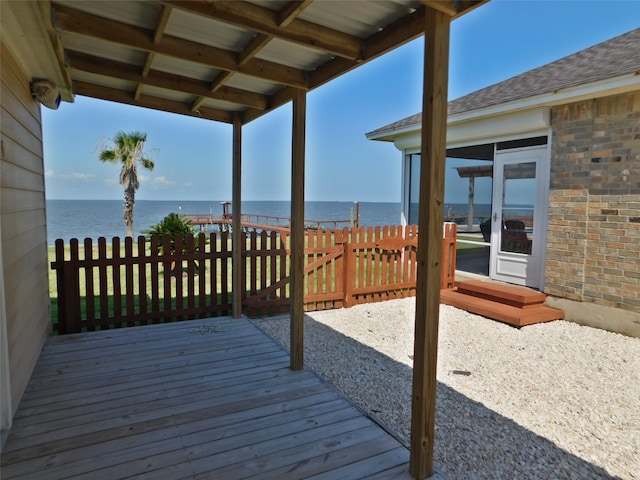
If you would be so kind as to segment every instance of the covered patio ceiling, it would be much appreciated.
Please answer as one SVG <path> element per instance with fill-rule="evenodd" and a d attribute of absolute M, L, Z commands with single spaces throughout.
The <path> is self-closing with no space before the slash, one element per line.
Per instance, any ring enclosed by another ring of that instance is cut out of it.
<path fill-rule="evenodd" d="M 63 100 L 72 101 L 75 94 L 233 124 L 235 114 L 242 125 L 292 100 L 296 90 L 309 91 L 424 34 L 426 6 L 431 7 L 453 18 L 463 14 L 487 0 L 395 0 L 373 1 L 270 0 L 232 1 L 99 1 L 53 0 L 51 4 L 51 37 L 68 85 L 59 85 Z"/>

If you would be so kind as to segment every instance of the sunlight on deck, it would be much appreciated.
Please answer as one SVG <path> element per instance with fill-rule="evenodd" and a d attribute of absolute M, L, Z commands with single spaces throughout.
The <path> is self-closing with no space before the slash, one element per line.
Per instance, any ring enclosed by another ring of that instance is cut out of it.
<path fill-rule="evenodd" d="M 2 456 L 2 479 L 140 479 L 223 478 L 227 479 L 348 478 L 396 479 L 408 478 L 409 451 L 328 384 L 309 371 L 291 372 L 288 354 L 269 337 L 245 319 L 235 320 L 226 317 L 212 319 L 49 337 L 16 416 L 12 432 Z"/>

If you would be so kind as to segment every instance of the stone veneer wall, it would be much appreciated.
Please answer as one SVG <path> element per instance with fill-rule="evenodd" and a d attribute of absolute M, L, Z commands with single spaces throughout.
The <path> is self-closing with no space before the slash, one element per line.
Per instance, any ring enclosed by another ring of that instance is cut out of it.
<path fill-rule="evenodd" d="M 621 309 L 640 314 L 640 91 L 554 107 L 551 120 L 553 129 L 551 171 L 551 180 L 545 292 L 553 296 Z"/>

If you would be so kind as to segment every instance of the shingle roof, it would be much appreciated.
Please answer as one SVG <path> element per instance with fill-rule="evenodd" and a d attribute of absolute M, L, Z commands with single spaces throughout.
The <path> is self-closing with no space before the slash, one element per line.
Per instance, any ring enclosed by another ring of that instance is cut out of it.
<path fill-rule="evenodd" d="M 452 115 L 471 111 L 569 88 L 632 73 L 640 72 L 640 28 L 542 66 L 448 102 L 448 114 Z M 419 113 L 373 131 L 366 135 L 373 135 L 420 123 L 423 114 Z"/>

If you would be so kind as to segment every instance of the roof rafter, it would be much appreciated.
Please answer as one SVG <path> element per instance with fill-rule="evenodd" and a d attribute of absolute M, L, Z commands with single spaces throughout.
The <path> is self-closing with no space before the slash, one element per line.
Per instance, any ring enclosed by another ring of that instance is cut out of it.
<path fill-rule="evenodd" d="M 241 66 L 245 64 L 249 61 L 275 37 L 261 33 L 257 33 L 254 37 L 238 54 L 238 65 Z M 286 26 L 314 0 L 310 0 L 298 1 L 296 0 L 291 2 L 278 13 L 278 22 L 279 26 Z M 228 72 L 224 72 L 217 77 L 211 84 L 211 91 L 212 93 L 232 77 L 234 73 Z M 205 102 L 207 97 L 201 95 L 192 103 L 192 110 L 195 111 Z"/>
<path fill-rule="evenodd" d="M 361 42 L 359 38 L 351 35 L 300 19 L 292 18 L 287 26 L 279 26 L 279 12 L 254 4 L 243 1 L 220 1 L 216 0 L 206 3 L 190 0 L 166 2 L 175 7 L 219 21 L 236 25 L 261 33 L 327 52 L 340 57 L 356 60 L 361 57 Z M 284 16 L 288 18 L 291 14 L 285 12 Z"/>
<path fill-rule="evenodd" d="M 75 93 L 82 95 L 114 102 L 143 107 L 200 118 L 227 123 L 233 123 L 233 112 L 206 107 L 202 107 L 196 112 L 191 111 L 189 106 L 181 102 L 165 99 L 160 99 L 156 97 L 142 94 L 137 102 L 133 96 L 133 92 L 128 92 L 87 82 L 75 81 Z"/>
<path fill-rule="evenodd" d="M 486 2 L 488 0 L 419 0 L 424 4 L 440 12 L 452 17 L 452 19 L 469 12 L 469 11 Z"/>
<path fill-rule="evenodd" d="M 166 35 L 160 41 L 157 45 L 153 43 L 152 34 L 150 30 L 99 17 L 61 5 L 56 5 L 55 10 L 58 21 L 64 30 L 120 44 L 143 51 L 150 52 L 206 65 L 211 67 L 244 74 L 250 76 L 307 90 L 306 72 L 294 68 L 255 58 L 242 66 L 238 66 L 236 59 L 236 53 L 221 49 Z"/>
<path fill-rule="evenodd" d="M 211 82 L 209 84 L 209 95 L 204 95 L 200 96 L 193 102 L 191 107 L 192 111 L 197 111 L 202 104 L 206 101 L 208 97 L 213 98 L 216 91 L 218 91 L 224 84 L 227 81 L 235 74 L 231 73 L 233 72 L 223 71 Z M 262 106 L 261 109 L 266 107 Z"/>
<path fill-rule="evenodd" d="M 367 38 L 364 42 L 364 52 L 363 61 L 369 61 L 387 52 L 424 34 L 425 7 L 421 7 L 410 15 L 403 17 L 380 31 Z M 315 88 L 357 67 L 361 63 L 342 58 L 334 58 L 309 73 L 309 88 Z M 282 88 L 278 95 L 273 95 L 273 101 L 268 109 L 274 109 L 292 100 L 294 89 Z M 246 112 L 242 120 L 247 123 L 259 117 L 262 113 L 257 111 Z"/>
<path fill-rule="evenodd" d="M 120 62 L 98 59 L 91 55 L 67 50 L 67 58 L 72 68 L 83 71 L 139 83 L 144 81 L 145 84 L 161 88 L 188 93 L 204 97 L 231 102 L 257 109 L 264 109 L 267 105 L 267 96 L 256 93 L 221 85 L 212 92 L 209 83 L 202 81 L 168 73 L 152 70 L 147 77 L 143 78 L 136 66 Z"/>
<path fill-rule="evenodd" d="M 163 35 L 173 8 L 167 5 L 163 5 L 157 20 L 155 31 L 153 37 L 153 43 L 158 45 Z M 147 58 L 142 70 L 142 76 L 146 78 L 150 70 L 155 57 L 155 52 L 147 52 Z M 138 100 L 144 87 L 144 83 L 140 82 L 136 88 L 135 99 Z"/>
<path fill-rule="evenodd" d="M 292 0 L 284 7 L 278 12 L 277 23 L 279 27 L 285 27 L 287 26 L 309 6 L 310 6 L 313 0 Z"/>

